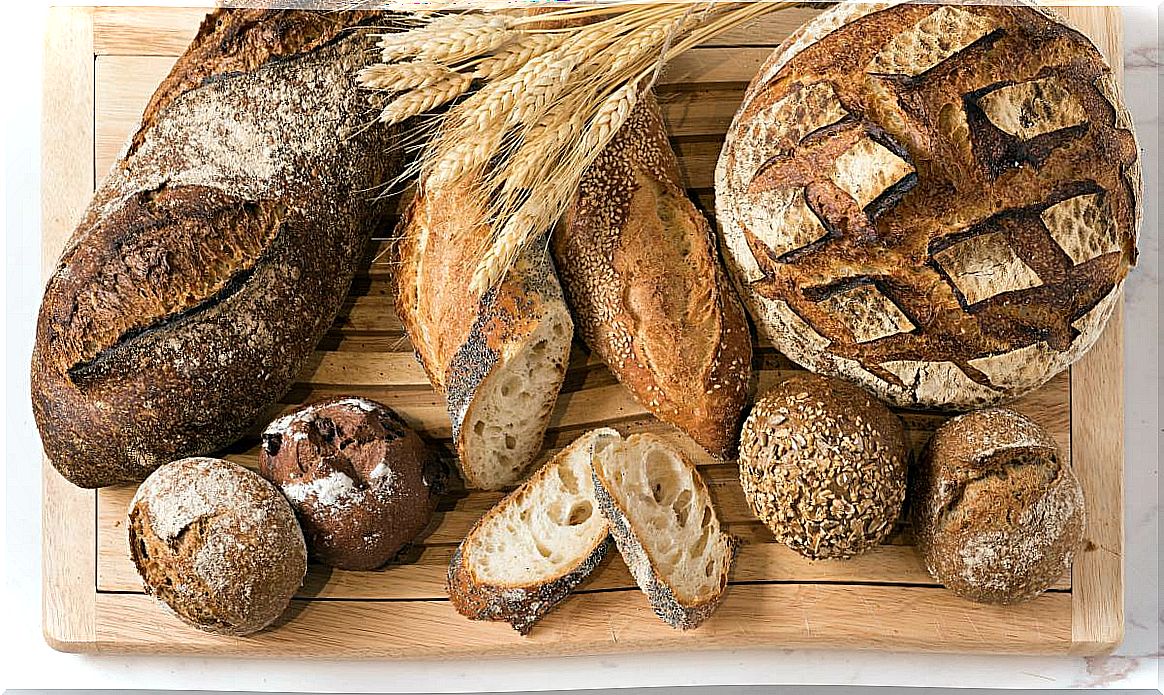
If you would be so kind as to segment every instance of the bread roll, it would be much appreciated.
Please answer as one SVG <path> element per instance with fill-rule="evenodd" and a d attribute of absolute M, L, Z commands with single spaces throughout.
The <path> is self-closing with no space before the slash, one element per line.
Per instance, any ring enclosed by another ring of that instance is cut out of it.
<path fill-rule="evenodd" d="M 889 535 L 901 511 L 906 492 L 908 445 L 899 417 L 863 390 L 842 380 L 800 373 L 785 380 L 759 398 L 744 424 L 740 444 L 740 481 L 751 511 L 772 530 L 778 540 L 809 559 L 848 558 L 878 544 Z"/>
<path fill-rule="evenodd" d="M 417 435 L 389 407 L 360 397 L 340 397 L 305 406 L 274 421 L 263 431 L 258 472 L 281 489 L 300 519 L 311 557 L 322 564 L 348 570 L 372 570 L 386 563 L 426 528 L 434 512 L 443 483 L 442 465 Z"/>
<path fill-rule="evenodd" d="M 396 282 L 396 309 L 433 387 L 446 399 L 458 461 L 465 484 L 470 488 L 498 489 L 521 482 L 538 452 L 566 371 L 574 327 L 545 246 L 531 243 L 501 282 L 480 299 L 469 288 L 490 228 L 465 222 L 483 217 L 474 213 L 484 205 L 466 183 L 455 189 L 419 192 L 401 225 Z"/>
<path fill-rule="evenodd" d="M 213 451 L 235 441 L 287 390 L 336 315 L 371 234 L 390 212 L 372 193 L 396 173 L 389 130 L 369 125 L 366 96 L 355 82 L 355 72 L 369 58 L 367 39 L 348 30 L 359 22 L 385 23 L 380 12 L 332 13 L 220 9 L 207 16 L 193 42 L 154 95 L 130 141 L 92 201 L 47 284 L 40 312 L 32 364 L 32 402 L 46 454 L 64 476 L 79 486 L 94 487 L 141 480 L 160 464 L 185 456 Z"/>
<path fill-rule="evenodd" d="M 687 197 L 655 97 L 647 94 L 597 160 L 585 172 L 576 197 L 552 239 L 553 254 L 582 337 L 640 403 L 662 420 L 677 426 L 713 455 L 721 457 L 733 456 L 751 375 L 751 337 L 745 314 L 719 263 L 712 232 L 704 216 Z"/>
<path fill-rule="evenodd" d="M 1086 522 L 1083 492 L 1068 463 L 1061 459 L 1055 440 L 1036 423 L 1014 411 L 1000 408 L 969 413 L 949 420 L 936 431 L 926 449 L 911 490 L 911 508 L 918 551 L 932 576 L 960 596 L 980 602 L 1007 604 L 1032 598 L 1057 582 L 1069 570 L 1074 553 L 1081 547 Z"/>
<path fill-rule="evenodd" d="M 306 546 L 290 506 L 276 488 L 251 471 L 221 459 L 191 458 L 172 462 L 158 469 L 139 487 L 128 509 L 129 554 L 143 581 L 144 588 L 186 622 L 204 631 L 229 635 L 247 635 L 266 627 L 284 611 L 306 573 Z"/>
<path fill-rule="evenodd" d="M 727 136 L 716 171 L 716 199 L 727 263 L 760 333 L 791 359 L 813 371 L 845 377 L 900 405 L 963 409 L 1006 400 L 1037 387 L 1072 363 L 1094 344 L 1119 297 L 1124 278 L 1135 261 L 1142 191 L 1136 139 L 1110 68 L 1090 41 L 1047 10 L 1024 6 L 844 3 L 827 10 L 798 30 L 769 58 L 749 88 Z"/>

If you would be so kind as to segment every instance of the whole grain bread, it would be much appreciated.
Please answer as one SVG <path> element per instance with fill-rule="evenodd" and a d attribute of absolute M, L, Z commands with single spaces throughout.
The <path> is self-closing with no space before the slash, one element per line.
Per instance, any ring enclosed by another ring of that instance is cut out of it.
<path fill-rule="evenodd" d="M 461 614 L 475 620 L 505 620 L 521 634 L 529 634 L 531 627 L 589 576 L 606 555 L 610 547 L 608 523 L 597 508 L 592 479 L 591 462 L 596 444 L 604 438 L 620 436 L 616 431 L 604 428 L 591 431 L 577 439 L 483 516 L 468 533 L 455 552 L 449 567 L 447 589 L 452 604 Z"/>
<path fill-rule="evenodd" d="M 637 400 L 661 420 L 679 427 L 710 453 L 724 459 L 734 453 L 751 375 L 751 336 L 744 311 L 720 263 L 708 221 L 685 194 L 676 156 L 667 138 L 661 112 L 653 95 L 648 94 L 584 175 L 577 194 L 552 240 L 553 254 L 579 331 L 590 349 L 599 355 Z"/>
<path fill-rule="evenodd" d="M 207 16 L 192 44 L 151 99 L 140 124 L 90 204 L 49 279 L 41 305 L 31 371 L 33 409 L 47 455 L 62 474 L 77 485 L 95 487 L 141 480 L 159 465 L 181 457 L 213 451 L 240 437 L 286 391 L 336 314 L 371 235 L 390 211 L 374 192 L 397 172 L 389 130 L 369 125 L 368 97 L 359 91 L 354 75 L 369 57 L 367 39 L 350 29 L 361 23 L 385 23 L 382 13 L 218 10 Z"/>
<path fill-rule="evenodd" d="M 839 379 L 799 373 L 779 383 L 757 400 L 744 424 L 741 435 L 739 470 L 741 486 L 751 511 L 770 528 L 778 540 L 809 559 L 848 558 L 877 545 L 889 535 L 900 514 L 906 493 L 908 444 L 901 420 L 865 390 Z"/>
<path fill-rule="evenodd" d="M 1086 523 L 1085 502 L 1081 486 L 1049 433 L 1027 417 L 1009 409 L 997 408 L 963 414 L 944 423 L 930 440 L 911 485 L 910 498 L 916 547 L 932 577 L 960 596 L 980 602 L 1006 604 L 1033 598 L 1065 576 L 1082 544 Z"/>
<path fill-rule="evenodd" d="M 1110 68 L 1092 43 L 1050 11 L 1027 5 L 842 4 L 807 22 L 773 53 L 749 88 L 729 132 L 716 169 L 717 212 L 728 266 L 761 334 L 789 357 L 813 371 L 845 377 L 900 405 L 961 409 L 999 402 L 1037 387 L 1078 359 L 1095 342 L 1118 299 L 1125 276 L 1135 262 L 1142 189 L 1136 138 Z"/>
<path fill-rule="evenodd" d="M 487 225 L 466 222 L 484 218 L 475 214 L 484 204 L 466 183 L 447 190 L 418 192 L 400 227 L 395 281 L 397 312 L 434 389 L 444 396 L 450 416 L 461 475 L 469 488 L 498 489 L 521 482 L 538 452 L 566 371 L 574 328 L 547 250 L 537 243 L 524 250 L 503 280 L 480 299 L 470 290 L 470 281 L 490 232 Z"/>
<path fill-rule="evenodd" d="M 178 617 L 200 629 L 218 634 L 245 635 L 262 629 L 278 618 L 302 583 L 306 570 L 306 546 L 292 509 L 274 486 L 245 468 L 220 459 L 189 458 L 167 464 L 154 472 L 138 489 L 129 506 L 127 523 L 130 556 L 148 592 L 173 611 Z"/>

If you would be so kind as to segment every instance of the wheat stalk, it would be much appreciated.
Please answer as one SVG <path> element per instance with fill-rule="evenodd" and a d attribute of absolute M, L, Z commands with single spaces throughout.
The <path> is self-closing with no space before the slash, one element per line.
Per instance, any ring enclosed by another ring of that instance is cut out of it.
<path fill-rule="evenodd" d="M 761 15 L 795 5 L 787 2 L 699 2 L 687 3 L 600 4 L 568 7 L 531 15 L 499 11 L 425 15 L 412 31 L 378 36 L 383 63 L 360 72 L 359 81 L 365 87 L 396 94 L 383 108 L 379 119 L 393 124 L 449 104 L 414 167 L 422 188 L 438 189 L 456 185 L 474 185 L 487 204 L 483 219 L 467 220 L 466 225 L 485 225 L 494 232 L 481 249 L 470 287 L 479 297 L 503 277 L 524 247 L 549 231 L 573 195 L 583 175 L 629 117 L 641 95 L 652 87 L 663 64 L 695 45 Z M 469 97 L 456 101 L 476 86 Z"/>

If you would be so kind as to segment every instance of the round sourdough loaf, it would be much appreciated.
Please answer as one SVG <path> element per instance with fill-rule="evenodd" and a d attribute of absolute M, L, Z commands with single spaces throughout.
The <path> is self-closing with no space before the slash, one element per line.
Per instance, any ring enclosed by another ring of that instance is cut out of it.
<path fill-rule="evenodd" d="M 960 596 L 984 603 L 1010 603 L 1030 598 L 1047 589 L 1066 574 L 1074 554 L 1083 542 L 1085 508 L 1082 490 L 1070 467 L 1061 460 L 1055 440 L 1037 424 L 1013 410 L 998 408 L 969 413 L 948 421 L 936 431 L 926 449 L 910 488 L 910 505 L 918 551 L 932 576 Z"/>
<path fill-rule="evenodd" d="M 1032 7 L 840 4 L 801 27 L 770 57 L 748 90 L 727 137 L 716 171 L 717 207 L 726 259 L 760 332 L 788 356 L 813 371 L 845 377 L 900 405 L 961 408 L 999 402 L 1041 385 L 1081 356 L 1097 340 L 1135 260 L 1142 188 L 1134 131 L 1110 69 L 1090 41 L 1047 10 Z"/>
<path fill-rule="evenodd" d="M 306 576 L 306 544 L 291 508 L 276 488 L 255 473 L 235 464 L 214 458 L 187 458 L 161 466 L 140 485 L 129 507 L 128 518 L 130 554 L 148 593 L 159 599 L 181 619 L 202 630 L 219 634 L 244 635 L 258 631 L 274 621 L 284 610 Z"/>
<path fill-rule="evenodd" d="M 371 570 L 383 565 L 424 530 L 433 515 L 444 478 L 442 466 L 417 434 L 392 410 L 374 401 L 357 397 L 341 397 L 310 404 L 272 422 L 263 433 L 259 473 L 279 487 L 288 499 L 300 520 L 311 556 L 322 564 L 348 570 Z"/>

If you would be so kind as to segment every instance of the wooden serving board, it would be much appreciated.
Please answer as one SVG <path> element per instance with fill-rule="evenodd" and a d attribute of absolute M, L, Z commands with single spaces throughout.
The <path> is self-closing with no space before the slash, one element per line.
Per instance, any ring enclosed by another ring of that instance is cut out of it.
<path fill-rule="evenodd" d="M 738 483 L 736 467 L 700 455 L 698 461 L 726 527 L 745 541 L 723 604 L 711 620 L 690 633 L 672 630 L 656 618 L 615 552 L 585 585 L 523 638 L 503 623 L 470 622 L 457 614 L 445 598 L 444 583 L 449 554 L 475 520 L 502 497 L 498 493 L 457 491 L 447 498 L 419 542 L 397 562 L 378 572 L 344 572 L 313 566 L 293 605 L 275 626 L 249 638 L 216 637 L 187 627 L 145 595 L 127 555 L 124 515 L 133 486 L 81 491 L 44 464 L 44 632 L 50 644 L 61 650 L 100 652 L 187 652 L 303 658 L 561 654 L 769 646 L 1020 653 L 1102 653 L 1120 643 L 1123 628 L 1122 525 L 1122 310 L 1117 312 L 1097 346 L 1074 368 L 1018 402 L 1017 407 L 1053 432 L 1081 479 L 1089 507 L 1088 543 L 1069 575 L 1035 601 L 1011 607 L 984 606 L 959 599 L 932 581 L 913 550 L 910 530 L 902 524 L 884 545 L 851 561 L 807 561 L 784 547 L 750 514 Z M 107 7 L 54 9 L 47 40 L 43 152 L 44 270 L 47 275 L 101 176 L 108 170 L 151 94 L 193 35 L 205 9 Z M 361 394 L 389 404 L 449 456 L 450 424 L 442 401 L 431 390 L 392 309 L 383 241 L 376 241 L 334 328 L 275 413 L 333 394 Z M 713 164 L 744 89 L 772 48 L 817 9 L 783 11 L 687 53 L 667 69 L 658 92 L 692 194 L 711 212 Z M 625 431 L 657 431 L 683 444 L 684 437 L 650 418 L 601 363 L 576 345 L 547 439 L 546 457 L 598 423 Z M 1118 8 L 1075 8 L 1066 11 L 1119 68 L 1121 53 Z M 761 390 L 797 367 L 765 344 L 754 356 Z M 921 412 L 902 412 L 916 448 L 944 418 Z M 227 458 L 253 467 L 258 459 L 253 435 L 224 453 Z"/>

